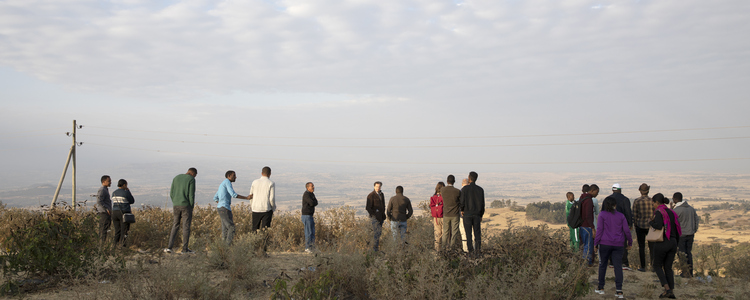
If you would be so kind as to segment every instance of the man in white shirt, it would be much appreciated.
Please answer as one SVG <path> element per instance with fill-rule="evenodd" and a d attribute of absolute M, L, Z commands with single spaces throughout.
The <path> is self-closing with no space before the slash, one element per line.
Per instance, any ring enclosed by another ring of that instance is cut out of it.
<path fill-rule="evenodd" d="M 264 228 L 270 227 L 273 215 L 276 208 L 275 197 L 275 183 L 269 179 L 271 175 L 271 168 L 267 166 L 262 169 L 262 177 L 253 181 L 249 194 L 249 199 L 252 199 L 251 210 L 252 208 L 252 230 L 255 231 Z"/>

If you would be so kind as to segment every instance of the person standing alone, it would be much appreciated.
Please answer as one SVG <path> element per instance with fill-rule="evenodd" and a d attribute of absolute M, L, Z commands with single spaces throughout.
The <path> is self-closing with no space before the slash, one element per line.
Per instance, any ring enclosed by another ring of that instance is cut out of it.
<path fill-rule="evenodd" d="M 484 192 L 482 188 L 476 184 L 479 175 L 473 171 L 469 173 L 468 179 L 469 184 L 461 188 L 460 204 L 461 212 L 464 220 L 464 228 L 466 233 L 467 249 L 469 253 L 481 253 L 481 224 L 483 215 L 485 211 L 485 203 Z"/>
<path fill-rule="evenodd" d="M 315 186 L 311 181 L 306 184 L 306 190 L 303 194 L 302 199 L 301 220 L 304 226 L 305 244 L 305 253 L 312 253 L 315 241 L 315 226 L 314 217 L 315 207 L 319 204 L 314 193 Z"/>
<path fill-rule="evenodd" d="M 192 167 L 184 174 L 179 174 L 173 179 L 170 191 L 170 195 L 173 205 L 173 224 L 169 238 L 168 247 L 163 251 L 166 253 L 172 253 L 172 249 L 174 245 L 177 232 L 182 224 L 182 253 L 194 253 L 188 246 L 189 244 L 190 231 L 193 212 L 195 201 L 195 197 L 197 169 Z"/>
<path fill-rule="evenodd" d="M 102 242 L 106 241 L 106 236 L 109 229 L 111 225 L 111 217 L 112 203 L 108 189 L 111 185 L 111 178 L 107 175 L 103 175 L 101 178 L 101 186 L 97 193 L 97 197 L 96 210 L 99 217 L 99 231 L 100 237 Z"/>

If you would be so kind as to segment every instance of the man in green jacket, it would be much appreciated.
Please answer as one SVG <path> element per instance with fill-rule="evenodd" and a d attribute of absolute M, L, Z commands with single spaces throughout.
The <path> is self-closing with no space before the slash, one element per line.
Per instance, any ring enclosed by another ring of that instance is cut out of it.
<path fill-rule="evenodd" d="M 182 253 L 193 253 L 195 252 L 188 248 L 193 209 L 195 204 L 195 178 L 197 175 L 197 169 L 191 167 L 186 174 L 177 175 L 173 180 L 171 187 L 170 194 L 173 204 L 173 226 L 170 234 L 168 246 L 164 251 L 166 253 L 172 253 L 172 249 L 174 245 L 174 241 L 181 223 L 182 224 L 183 242 Z"/>

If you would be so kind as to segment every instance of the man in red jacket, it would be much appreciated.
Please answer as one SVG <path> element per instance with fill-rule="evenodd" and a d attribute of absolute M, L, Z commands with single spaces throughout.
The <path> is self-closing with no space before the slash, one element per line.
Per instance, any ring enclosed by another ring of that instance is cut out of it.
<path fill-rule="evenodd" d="M 597 220 L 594 220 L 594 210 L 592 198 L 598 196 L 599 188 L 596 184 L 592 184 L 589 191 L 581 196 L 581 208 L 582 210 L 581 215 L 583 222 L 580 228 L 580 236 L 581 234 L 580 242 L 583 247 L 583 256 L 586 260 L 589 267 L 593 266 L 594 244 L 594 238 L 596 234 L 596 230 L 594 228 L 594 224 Z"/>

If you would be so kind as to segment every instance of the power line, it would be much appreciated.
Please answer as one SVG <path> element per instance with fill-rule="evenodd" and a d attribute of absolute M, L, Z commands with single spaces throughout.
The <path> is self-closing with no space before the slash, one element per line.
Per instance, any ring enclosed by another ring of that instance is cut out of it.
<path fill-rule="evenodd" d="M 18 134 L 35 132 L 39 132 L 55 130 L 62 130 L 59 128 L 51 128 L 47 129 L 33 130 L 24 131 L 20 131 L 4 134 L 0 134 L 1 135 L 14 134 Z"/>
<path fill-rule="evenodd" d="M 45 136 L 60 135 L 62 134 L 58 132 L 56 133 L 43 134 L 29 135 L 19 135 L 13 136 L 3 137 L 3 139 L 7 139 L 24 138 L 34 137 Z"/>
<path fill-rule="evenodd" d="M 666 129 L 631 131 L 596 132 L 590 133 L 573 133 L 551 134 L 510 135 L 480 136 L 465 136 L 443 137 L 397 137 L 393 138 L 363 137 L 320 137 L 298 136 L 264 136 L 242 135 L 231 135 L 198 133 L 176 132 L 164 131 L 144 130 L 91 126 L 87 125 L 86 127 L 101 129 L 123 131 L 187 135 L 213 137 L 261 138 L 270 139 L 294 139 L 317 140 L 418 140 L 441 139 L 481 139 L 504 138 L 550 137 L 578 136 L 599 135 L 612 135 L 625 134 L 646 133 L 669 132 L 694 131 L 750 128 L 750 126 L 735 126 L 694 128 L 672 129 Z"/>
<path fill-rule="evenodd" d="M 243 143 L 209 142 L 175 140 L 144 138 L 115 136 L 91 134 L 86 135 L 92 136 L 134 140 L 139 140 L 180 143 L 195 144 L 229 145 L 238 146 L 282 147 L 299 148 L 382 148 L 408 149 L 410 148 L 486 148 L 509 147 L 525 147 L 548 146 L 568 146 L 591 145 L 626 144 L 660 143 L 675 142 L 706 141 L 725 140 L 748 139 L 750 136 L 728 137 L 701 138 L 683 139 L 657 140 L 623 141 L 599 142 L 552 143 L 530 144 L 505 144 L 483 145 L 428 145 L 424 146 L 414 145 L 394 146 L 372 145 L 357 146 L 353 145 L 312 145 L 290 144 Z"/>
<path fill-rule="evenodd" d="M 649 163 L 672 162 L 690 162 L 713 161 L 731 161 L 750 160 L 750 157 L 724 158 L 683 159 L 651 160 L 604 161 L 587 161 L 565 162 L 426 162 L 404 161 L 399 162 L 379 161 L 353 161 L 331 160 L 290 159 L 261 157 L 252 157 L 224 155 L 195 153 L 189 152 L 166 151 L 131 147 L 127 147 L 87 142 L 87 145 L 92 145 L 144 151 L 172 154 L 181 154 L 197 156 L 231 158 L 261 160 L 299 162 L 332 163 L 372 164 L 399 164 L 422 165 L 556 165 L 579 164 L 610 164 L 633 163 Z"/>

